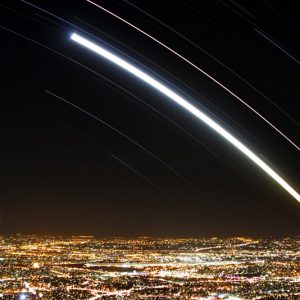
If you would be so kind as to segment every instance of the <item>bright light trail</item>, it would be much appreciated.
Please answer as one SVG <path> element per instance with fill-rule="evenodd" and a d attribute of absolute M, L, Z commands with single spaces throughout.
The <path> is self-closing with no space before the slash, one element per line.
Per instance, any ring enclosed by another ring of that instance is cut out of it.
<path fill-rule="evenodd" d="M 111 52 L 83 37 L 73 32 L 71 39 L 81 45 L 89 49 L 137 77 L 172 100 L 195 116 L 219 134 L 239 150 L 257 165 L 279 184 L 283 188 L 299 202 L 300 202 L 300 195 L 279 175 L 253 152 L 248 148 L 229 132 L 192 104 L 179 95 L 177 93 L 158 81 L 154 78 Z"/>

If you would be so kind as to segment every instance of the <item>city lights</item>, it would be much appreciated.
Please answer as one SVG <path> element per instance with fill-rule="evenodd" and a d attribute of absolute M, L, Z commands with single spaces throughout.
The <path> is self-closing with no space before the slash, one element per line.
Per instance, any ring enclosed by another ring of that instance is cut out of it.
<path fill-rule="evenodd" d="M 214 238 L 191 239 L 143 238 L 130 239 L 122 238 L 96 238 L 89 236 L 58 237 L 42 236 L 12 236 L 0 237 L 0 250 L 4 258 L 0 265 L 0 289 L 3 299 L 113 299 L 117 298 L 128 299 L 209 299 L 213 300 L 222 299 L 230 300 L 249 299 L 299 299 L 300 293 L 299 238 L 272 239 L 228 238 L 224 239 Z M 35 268 L 37 261 L 40 267 Z"/>

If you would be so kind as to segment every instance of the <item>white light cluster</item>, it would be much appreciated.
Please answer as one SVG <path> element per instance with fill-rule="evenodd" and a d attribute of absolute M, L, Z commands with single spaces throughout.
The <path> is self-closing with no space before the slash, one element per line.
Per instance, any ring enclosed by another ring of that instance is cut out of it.
<path fill-rule="evenodd" d="M 71 39 L 98 54 L 122 68 L 145 82 L 175 102 L 198 118 L 223 137 L 238 149 L 263 170 L 300 203 L 300 195 L 280 176 L 270 167 L 253 152 L 230 133 L 196 107 L 166 86 L 144 72 L 109 51 L 79 35 L 73 32 Z"/>

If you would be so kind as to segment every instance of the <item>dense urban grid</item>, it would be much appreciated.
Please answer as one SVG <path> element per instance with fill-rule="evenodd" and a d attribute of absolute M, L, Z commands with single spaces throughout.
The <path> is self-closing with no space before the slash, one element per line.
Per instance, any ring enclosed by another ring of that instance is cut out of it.
<path fill-rule="evenodd" d="M 221 239 L 217 238 L 189 239 L 163 239 L 143 237 L 134 239 L 118 238 L 97 238 L 90 236 L 56 237 L 48 236 L 41 237 L 17 235 L 15 236 L 2 236 L 0 240 L 0 299 L 169 299 L 300 299 L 300 238 L 268 239 L 236 238 Z"/>

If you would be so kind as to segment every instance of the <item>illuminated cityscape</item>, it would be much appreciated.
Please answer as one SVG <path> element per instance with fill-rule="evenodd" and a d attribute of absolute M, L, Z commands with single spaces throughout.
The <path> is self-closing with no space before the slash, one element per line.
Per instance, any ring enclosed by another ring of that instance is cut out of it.
<path fill-rule="evenodd" d="M 216 238 L 188 239 L 163 239 L 143 237 L 134 239 L 118 238 L 97 238 L 90 236 L 77 236 L 67 237 L 14 235 L 1 237 L 0 252 L 0 299 L 150 299 L 300 299 L 300 238 L 269 239 L 233 238 L 222 239 Z"/>

